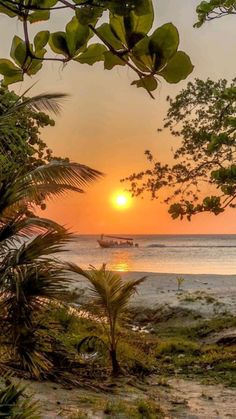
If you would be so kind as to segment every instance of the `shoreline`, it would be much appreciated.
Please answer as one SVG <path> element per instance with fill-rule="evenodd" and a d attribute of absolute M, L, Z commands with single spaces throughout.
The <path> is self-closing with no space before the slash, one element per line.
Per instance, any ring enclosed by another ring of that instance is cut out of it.
<path fill-rule="evenodd" d="M 147 280 L 138 287 L 138 291 L 131 299 L 130 305 L 146 309 L 156 310 L 163 306 L 172 309 L 178 308 L 198 313 L 204 317 L 211 317 L 217 314 L 219 315 L 228 312 L 231 314 L 236 314 L 236 276 L 232 275 L 184 274 L 139 272 L 132 271 L 128 272 L 118 272 L 124 280 L 135 280 L 146 275 Z M 85 300 L 89 296 L 88 284 L 85 278 L 81 277 L 73 283 L 73 287 L 83 291 Z M 179 291 L 177 279 L 178 275 L 185 279 L 181 286 Z"/>

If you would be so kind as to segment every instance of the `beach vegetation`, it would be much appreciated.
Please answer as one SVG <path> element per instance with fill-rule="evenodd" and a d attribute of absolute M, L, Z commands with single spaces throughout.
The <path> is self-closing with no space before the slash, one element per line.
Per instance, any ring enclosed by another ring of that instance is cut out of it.
<path fill-rule="evenodd" d="M 35 159 L 27 171 L 25 167 L 16 169 L 19 163 L 16 155 L 16 161 L 12 158 L 13 164 L 12 168 L 1 173 L 1 179 L 0 190 L 1 194 L 0 211 L 0 254 L 1 258 L 0 267 L 0 315 L 2 327 L 0 333 L 0 341 L 5 353 L 5 361 L 12 365 L 15 364 L 32 375 L 39 377 L 42 372 L 49 371 L 53 365 L 53 353 L 56 341 L 50 338 L 50 326 L 43 318 L 43 313 L 50 302 L 62 299 L 70 281 L 66 266 L 54 257 L 73 236 L 68 231 L 53 221 L 35 215 L 35 209 L 45 201 L 65 194 L 70 191 L 83 192 L 84 187 L 99 177 L 101 173 L 86 166 L 61 160 L 53 160 L 48 163 L 34 166 Z M 60 95 L 40 95 L 34 98 L 22 100 L 18 98 L 10 107 L 8 99 L 6 109 L 2 111 L 0 118 L 1 129 L 6 128 L 14 122 L 14 116 L 25 109 L 36 111 L 50 109 L 57 112 Z M 26 113 L 25 117 L 30 125 L 31 114 Z M 2 157 L 7 154 L 7 150 L 1 149 Z M 23 129 L 23 138 L 26 134 Z M 37 137 L 38 133 L 36 128 L 35 132 Z"/>
<path fill-rule="evenodd" d="M 177 289 L 179 293 L 181 291 L 181 287 L 185 280 L 183 277 L 178 276 L 176 279 L 177 283 Z"/>
<path fill-rule="evenodd" d="M 6 88 L 0 87 L 0 134 L 1 138 L 0 149 L 1 177 L 18 170 L 26 172 L 44 164 L 48 163 L 54 158 L 59 160 L 59 157 L 55 157 L 52 151 L 41 137 L 41 130 L 46 127 L 53 127 L 55 124 L 54 120 L 49 116 L 48 112 L 58 115 L 61 102 L 67 95 L 57 93 L 40 95 L 30 98 L 26 96 L 28 91 L 24 94 L 20 96 Z"/>
<path fill-rule="evenodd" d="M 150 399 L 142 399 L 135 403 L 124 403 L 123 401 L 113 402 L 108 401 L 104 409 L 105 418 L 116 418 L 118 419 L 124 417 L 135 419 L 159 419 L 164 418 L 164 412 L 157 403 Z"/>
<path fill-rule="evenodd" d="M 38 419 L 41 417 L 38 402 L 32 400 L 32 397 L 25 393 L 27 388 L 18 383 L 13 382 L 12 378 L 9 374 L 4 376 L 0 380 L 0 415 L 2 418 L 21 419 Z"/>
<path fill-rule="evenodd" d="M 119 329 L 119 323 L 128 306 L 129 300 L 137 290 L 137 287 L 146 280 L 146 276 L 137 280 L 127 281 L 123 281 L 120 275 L 106 270 L 106 266 L 104 265 L 99 269 L 92 268 L 88 271 L 86 271 L 74 264 L 67 264 L 71 271 L 86 278 L 89 281 L 90 287 L 91 298 L 93 302 L 93 306 L 100 312 L 100 321 L 103 325 L 107 339 L 104 341 L 98 336 L 89 336 L 83 339 L 79 346 L 80 348 L 86 344 L 90 343 L 92 339 L 97 341 L 99 345 L 103 342 L 105 347 L 108 349 L 112 366 L 112 374 L 117 377 L 121 372 L 121 368 L 117 356 L 117 347 L 120 336 Z"/>

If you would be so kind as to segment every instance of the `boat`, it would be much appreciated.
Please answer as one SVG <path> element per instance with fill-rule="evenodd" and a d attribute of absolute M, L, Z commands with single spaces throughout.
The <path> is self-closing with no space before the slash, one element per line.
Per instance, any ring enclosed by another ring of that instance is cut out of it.
<path fill-rule="evenodd" d="M 98 244 L 103 248 L 127 248 L 138 247 L 138 243 L 134 243 L 134 239 L 133 238 L 114 236 L 106 235 L 102 234 L 99 240 L 97 240 Z"/>

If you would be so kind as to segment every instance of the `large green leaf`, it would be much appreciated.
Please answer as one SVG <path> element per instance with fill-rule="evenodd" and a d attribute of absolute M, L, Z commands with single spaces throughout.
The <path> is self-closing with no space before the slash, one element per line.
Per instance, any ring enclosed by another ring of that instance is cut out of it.
<path fill-rule="evenodd" d="M 7 85 L 13 83 L 18 82 L 23 80 L 23 70 L 18 67 L 11 61 L 7 59 L 0 59 L 0 75 L 1 73 L 4 77 L 4 85 Z"/>
<path fill-rule="evenodd" d="M 155 55 L 160 56 L 165 60 L 169 59 L 177 52 L 179 44 L 179 34 L 177 28 L 171 23 L 167 23 L 162 26 L 156 30 L 154 32 L 150 38 L 149 49 L 151 54 Z"/>
<path fill-rule="evenodd" d="M 36 34 L 34 38 L 34 42 L 35 50 L 38 51 L 45 47 L 45 46 L 49 40 L 50 34 L 50 32 L 46 30 L 45 31 L 41 31 Z"/>
<path fill-rule="evenodd" d="M 188 75 L 192 72 L 194 68 L 188 55 L 181 51 L 178 51 L 172 58 L 168 63 L 164 69 L 157 74 L 160 74 L 167 82 L 172 83 L 177 83 L 182 80 L 186 79 Z"/>
<path fill-rule="evenodd" d="M 90 30 L 88 26 L 86 25 L 82 25 L 78 20 L 76 16 L 72 18 L 72 20 L 67 24 L 66 29 L 66 38 L 67 46 L 69 51 L 70 57 L 74 57 L 74 56 L 81 48 L 85 49 L 90 35 Z"/>
<path fill-rule="evenodd" d="M 59 32 L 51 33 L 50 36 L 49 40 L 49 44 L 54 53 L 62 54 L 66 57 L 68 57 L 70 55 L 67 44 L 66 35 L 64 32 L 60 31 Z"/>
<path fill-rule="evenodd" d="M 151 28 L 153 24 L 154 16 L 153 9 L 149 14 L 140 15 L 136 15 L 134 12 L 130 12 L 128 16 L 111 15 L 110 18 L 111 29 L 115 36 L 120 39 L 123 45 L 125 45 L 130 49 L 144 37 L 148 33 Z"/>
<path fill-rule="evenodd" d="M 120 40 L 123 45 L 125 45 L 127 44 L 126 35 L 126 31 L 123 17 L 118 15 L 111 15 L 110 18 L 110 27 L 112 32 L 116 38 Z"/>
<path fill-rule="evenodd" d="M 122 48 L 122 44 L 119 39 L 115 36 L 111 29 L 111 26 L 107 23 L 102 24 L 97 30 L 98 34 L 110 45 L 115 49 L 120 49 Z"/>
<path fill-rule="evenodd" d="M 17 8 L 13 5 L 11 6 L 11 10 L 10 10 L 6 7 L 2 5 L 0 5 L 0 13 L 2 13 L 12 18 L 16 16 L 17 16 Z M 16 12 L 13 11 L 15 10 Z"/>
<path fill-rule="evenodd" d="M 81 63 L 85 63 L 91 65 L 95 63 L 96 62 L 105 60 L 104 59 L 104 52 L 108 50 L 106 48 L 104 45 L 100 44 L 92 44 L 81 54 L 77 57 L 76 56 L 75 60 Z"/>
<path fill-rule="evenodd" d="M 143 88 L 148 91 L 150 92 L 156 90 L 158 84 L 157 81 L 154 76 L 150 75 L 149 76 L 141 78 L 141 79 L 133 81 L 133 82 L 130 84 L 135 85 L 139 88 Z"/>
<path fill-rule="evenodd" d="M 150 53 L 149 48 L 149 44 L 150 38 L 146 35 L 142 40 L 138 42 L 132 50 L 132 54 L 131 58 L 135 65 L 142 71 L 149 71 L 152 69 L 153 65 L 153 58 Z"/>
<path fill-rule="evenodd" d="M 124 66 L 125 64 L 125 62 L 111 52 L 109 51 L 108 51 L 104 53 L 104 68 L 108 70 L 110 70 L 114 67 L 118 65 Z"/>
<path fill-rule="evenodd" d="M 14 36 L 12 42 L 12 44 L 10 54 L 11 58 L 21 67 L 25 64 L 27 54 L 26 43 L 20 37 L 16 36 Z"/>
<path fill-rule="evenodd" d="M 38 22 L 43 21 L 49 20 L 50 16 L 50 12 L 49 10 L 45 10 L 39 11 L 38 10 L 29 14 L 27 19 L 31 24 L 34 23 Z"/>

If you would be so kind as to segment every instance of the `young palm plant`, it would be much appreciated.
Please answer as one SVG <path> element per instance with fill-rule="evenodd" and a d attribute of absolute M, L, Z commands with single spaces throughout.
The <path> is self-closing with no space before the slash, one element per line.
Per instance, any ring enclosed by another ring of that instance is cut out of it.
<path fill-rule="evenodd" d="M 123 281 L 120 275 L 117 273 L 106 270 L 106 266 L 104 263 L 100 269 L 96 269 L 92 267 L 90 271 L 86 271 L 74 264 L 69 264 L 69 268 L 73 272 L 83 276 L 90 282 L 90 291 L 94 306 L 98 309 L 106 331 L 107 332 L 108 346 L 112 368 L 112 373 L 114 377 L 121 373 L 121 368 L 117 356 L 117 346 L 119 338 L 118 328 L 119 322 L 127 308 L 131 296 L 136 292 L 139 285 L 146 280 L 146 276 L 137 280 L 127 281 Z M 86 342 L 86 337 L 81 344 Z M 88 342 L 92 337 L 88 337 Z M 105 317 L 105 323 L 103 320 Z"/>

